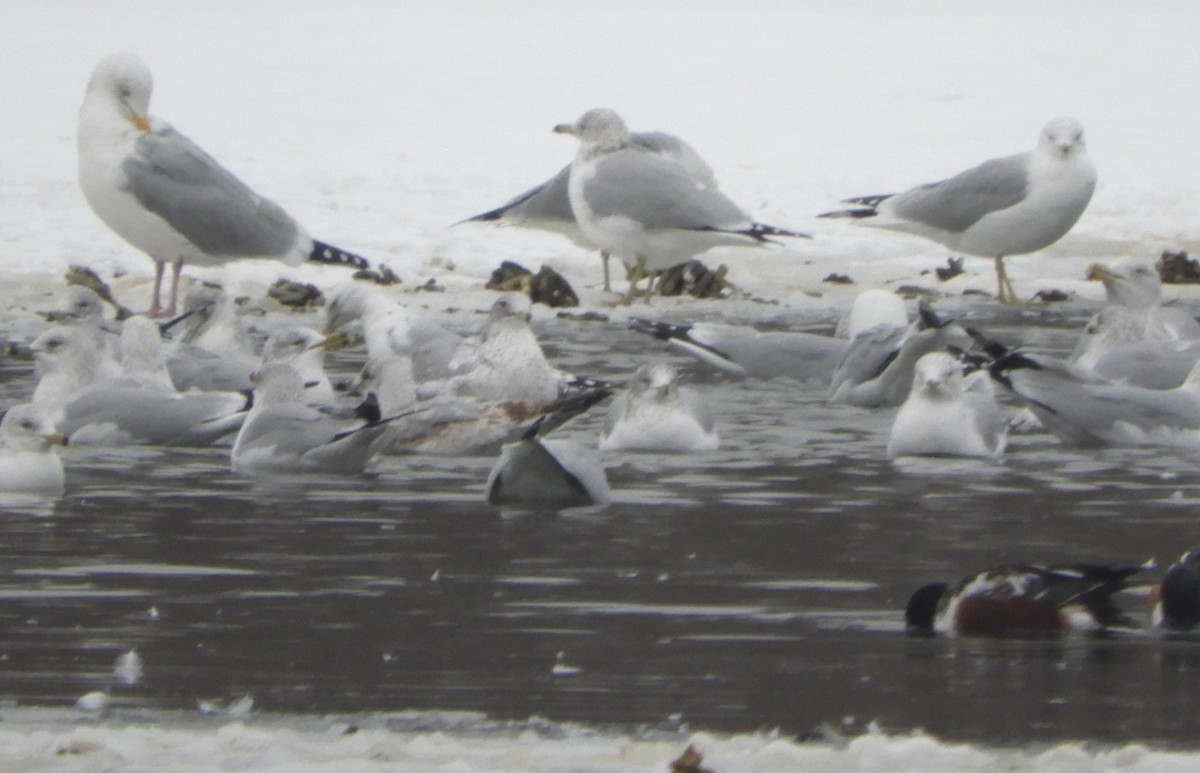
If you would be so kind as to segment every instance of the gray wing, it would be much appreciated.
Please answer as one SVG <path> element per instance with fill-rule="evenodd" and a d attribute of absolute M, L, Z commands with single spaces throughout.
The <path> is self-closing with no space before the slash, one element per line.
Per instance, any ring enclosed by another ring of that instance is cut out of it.
<path fill-rule="evenodd" d="M 901 218 L 953 233 L 963 232 L 987 214 L 1014 206 L 1025 198 L 1028 188 L 1027 153 L 991 160 L 946 180 L 920 186 L 887 199 L 880 207 Z"/>
<path fill-rule="evenodd" d="M 238 428 L 245 399 L 241 394 L 218 392 L 198 392 L 181 395 L 159 390 L 126 385 L 111 381 L 103 381 L 80 393 L 66 408 L 59 429 L 68 435 L 88 425 L 113 425 L 137 442 L 159 445 L 205 445 Z"/>
<path fill-rule="evenodd" d="M 672 160 L 681 165 L 687 174 L 696 182 L 714 190 L 718 187 L 714 171 L 708 163 L 686 142 L 672 135 L 660 132 L 640 132 L 632 135 L 633 145 Z"/>
<path fill-rule="evenodd" d="M 842 386 L 851 387 L 863 383 L 879 376 L 897 355 L 904 341 L 911 333 L 909 326 L 901 327 L 881 325 L 869 329 L 859 334 L 848 344 L 831 377 L 831 390 L 835 395 Z"/>
<path fill-rule="evenodd" d="M 274 448 L 274 455 L 280 457 L 299 457 L 312 450 L 333 442 L 339 431 L 350 426 L 346 422 L 333 419 L 314 409 L 299 405 L 278 405 L 265 408 L 245 424 L 237 440 L 237 450 L 239 454 L 258 449 Z"/>
<path fill-rule="evenodd" d="M 551 223 L 561 222 L 565 225 L 574 225 L 575 220 L 569 199 L 569 182 L 570 164 L 550 179 L 520 194 L 499 207 L 469 218 L 468 221 L 503 221 L 514 224 L 526 224 L 544 227 Z"/>
<path fill-rule="evenodd" d="M 721 230 L 733 231 L 748 228 L 752 223 L 750 217 L 720 192 L 699 186 L 677 163 L 636 150 L 621 150 L 599 158 L 595 174 L 584 183 L 583 194 L 589 207 L 600 218 L 615 216 L 630 218 L 649 229 Z"/>
<path fill-rule="evenodd" d="M 708 323 L 698 323 L 689 331 L 693 339 L 725 354 L 752 378 L 763 379 L 786 377 L 802 382 L 814 381 L 828 384 L 848 345 L 846 340 L 798 331 L 760 331 L 750 328 Z"/>
<path fill-rule="evenodd" d="M 623 392 L 614 397 L 606 412 L 601 434 L 602 439 L 610 436 L 612 432 L 624 416 L 626 412 L 629 398 L 627 392 Z"/>
<path fill-rule="evenodd" d="M 258 195 L 187 138 L 170 127 L 141 135 L 136 143 L 134 153 L 122 163 L 129 190 L 145 208 L 158 215 L 206 254 L 234 257 L 283 256 L 291 251 L 298 231 L 295 221 L 276 204 Z"/>
<path fill-rule="evenodd" d="M 715 425 L 710 403 L 702 394 L 688 387 L 679 387 L 678 392 L 682 404 L 689 414 L 694 417 L 706 433 L 711 433 Z"/>

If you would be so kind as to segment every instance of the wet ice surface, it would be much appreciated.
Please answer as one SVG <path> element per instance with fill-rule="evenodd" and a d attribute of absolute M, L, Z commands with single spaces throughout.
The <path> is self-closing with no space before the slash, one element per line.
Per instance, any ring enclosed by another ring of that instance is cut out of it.
<path fill-rule="evenodd" d="M 920 727 L 940 737 L 994 745 L 1075 739 L 1191 744 L 1200 728 L 1193 702 L 1200 643 L 1137 633 L 1054 642 L 953 641 L 905 635 L 900 611 L 914 587 L 1008 561 L 1166 561 L 1196 544 L 1194 459 L 1156 450 L 1075 451 L 1044 435 L 1017 436 L 1003 461 L 886 461 L 883 451 L 892 413 L 828 405 L 791 382 L 728 381 L 674 358 L 717 404 L 722 450 L 683 458 L 631 453 L 606 458 L 615 501 L 608 507 L 551 514 L 496 510 L 481 503 L 491 458 L 387 458 L 369 475 L 256 482 L 228 472 L 227 450 L 67 449 L 68 494 L 56 503 L 7 502 L 0 529 L 0 672 L 4 695 L 21 707 L 65 707 L 90 690 L 110 690 L 115 717 L 220 705 L 251 694 L 256 713 L 468 711 L 499 721 L 537 717 L 591 727 L 803 733 L 824 722 L 855 733 L 871 722 L 896 733 Z M 619 378 L 648 358 L 672 355 L 619 325 L 548 320 L 538 326 L 556 364 L 578 372 Z M 1069 347 L 1079 312 L 1020 327 L 1019 338 L 1049 352 Z M 0 365 L 5 403 L 30 390 L 29 366 L 9 360 Z M 117 684 L 113 662 L 132 648 L 142 657 L 144 676 L 134 685 Z M 571 425 L 566 433 L 594 441 L 600 414 Z M 992 332 L 1019 337 L 1009 320 L 990 320 Z M 1132 591 L 1123 602 L 1140 616 L 1145 594 Z"/>

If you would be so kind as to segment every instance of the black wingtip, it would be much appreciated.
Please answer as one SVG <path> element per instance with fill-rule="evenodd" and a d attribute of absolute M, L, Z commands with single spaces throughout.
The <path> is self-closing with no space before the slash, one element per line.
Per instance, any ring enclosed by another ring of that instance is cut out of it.
<path fill-rule="evenodd" d="M 777 227 L 765 224 L 755 222 L 747 229 L 737 232 L 761 242 L 771 241 L 770 237 L 782 237 L 812 239 L 812 235 L 805 233 Z"/>
<path fill-rule="evenodd" d="M 646 334 L 665 341 L 675 338 L 685 337 L 692 325 L 677 325 L 640 318 L 633 318 L 628 325 L 630 330 Z"/>
<path fill-rule="evenodd" d="M 319 263 L 337 265 L 342 265 L 359 270 L 367 269 L 371 265 L 366 258 L 314 239 L 312 250 L 306 260 Z"/>
<path fill-rule="evenodd" d="M 858 208 L 854 209 L 838 210 L 818 214 L 817 218 L 836 219 L 862 219 L 874 217 L 878 214 L 875 209 L 863 208 Z"/>

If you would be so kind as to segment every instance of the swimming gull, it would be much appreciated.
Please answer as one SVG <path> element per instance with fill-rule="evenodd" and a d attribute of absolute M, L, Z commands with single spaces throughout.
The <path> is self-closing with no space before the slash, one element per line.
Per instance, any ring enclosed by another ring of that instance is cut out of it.
<path fill-rule="evenodd" d="M 335 395 L 332 383 L 324 368 L 324 357 L 328 347 L 339 345 L 341 338 L 325 335 L 304 327 L 292 326 L 278 329 L 271 333 L 264 343 L 261 358 L 263 364 L 284 363 L 293 367 L 299 375 L 303 384 L 306 404 L 313 406 L 326 406 L 334 403 Z"/>
<path fill-rule="evenodd" d="M 249 331 L 238 316 L 234 302 L 220 287 L 206 283 L 192 285 L 185 296 L 182 311 L 185 318 L 178 324 L 179 336 L 167 348 L 167 367 L 177 389 L 181 391 L 196 389 L 207 391 L 247 391 L 252 389 L 251 375 L 259 364 L 259 356 L 254 354 Z"/>
<path fill-rule="evenodd" d="M 572 164 L 568 188 L 572 209 L 579 226 L 587 240 L 632 266 L 633 274 L 624 302 L 631 300 L 638 280 L 684 262 L 709 249 L 721 245 L 758 245 L 771 241 L 770 236 L 806 237 L 808 235 L 758 223 L 718 190 L 700 187 L 684 167 L 675 161 L 633 149 L 631 136 L 622 118 L 611 110 L 599 108 L 588 111 L 574 123 L 557 125 L 554 131 L 578 137 L 581 146 Z"/>
<path fill-rule="evenodd" d="M 10 407 L 0 421 L 0 493 L 24 493 L 59 495 L 64 491 L 65 476 L 63 466 L 54 449 L 58 445 L 66 445 L 65 435 L 57 431 L 52 421 L 36 406 L 27 403 Z"/>
<path fill-rule="evenodd" d="M 196 392 L 180 393 L 158 376 L 147 376 L 145 372 L 95 379 L 95 351 L 86 334 L 75 328 L 58 326 L 47 330 L 30 345 L 43 375 L 34 392 L 33 400 L 75 444 L 136 444 L 202 446 L 209 445 L 236 431 L 245 417 L 246 396 L 231 392 Z M 156 372 L 152 359 L 148 359 L 147 371 Z M 153 356 L 143 348 L 140 356 Z M 142 332 L 130 327 L 131 335 Z"/>
<path fill-rule="evenodd" d="M 576 221 L 569 194 L 570 163 L 552 178 L 520 194 L 499 207 L 469 218 L 465 222 L 495 222 L 501 225 L 533 228 L 561 234 L 582 247 L 592 249 L 596 246 L 586 238 Z M 659 156 L 678 163 L 697 185 L 715 191 L 717 183 L 713 170 L 688 143 L 672 135 L 661 132 L 635 132 L 630 135 L 630 148 Z M 601 250 L 603 269 L 603 290 L 610 293 L 609 252 Z"/>
<path fill-rule="evenodd" d="M 380 447 L 393 417 L 373 422 L 351 421 L 334 418 L 306 404 L 305 388 L 301 376 L 290 364 L 272 361 L 257 371 L 253 405 L 231 448 L 231 466 L 234 471 L 246 473 L 293 473 L 311 471 L 338 473 L 360 473 Z"/>
<path fill-rule="evenodd" d="M 761 330 L 748 326 L 703 322 L 678 324 L 634 318 L 629 325 L 631 329 L 665 341 L 673 348 L 731 376 L 765 380 L 782 377 L 802 383 L 828 387 L 834 371 L 849 345 L 847 337 L 837 337 L 801 331 Z M 857 295 L 850 311 L 839 324 L 852 339 L 865 330 L 881 325 L 902 329 L 909 323 L 902 298 L 889 291 L 871 289 Z"/>
<path fill-rule="evenodd" d="M 1016 303 L 1017 296 L 1006 274 L 1003 257 L 1039 251 L 1060 239 L 1073 227 L 1089 203 L 1096 183 L 1096 169 L 1086 151 L 1081 124 L 1071 117 L 1057 117 L 1043 127 L 1034 151 L 993 159 L 943 181 L 921 185 L 902 193 L 866 196 L 845 200 L 859 208 L 825 213 L 821 217 L 853 217 L 863 224 L 916 234 L 970 255 L 994 258 L 998 284 L 998 300 L 1003 303 Z"/>
<path fill-rule="evenodd" d="M 679 372 L 667 362 L 641 365 L 632 378 L 626 391 L 618 395 L 609 406 L 598 447 L 603 451 L 622 450 L 692 452 L 717 450 L 719 443 L 719 435 L 708 403 L 699 392 L 678 384 Z"/>
<path fill-rule="evenodd" d="M 255 193 L 185 136 L 147 113 L 152 89 L 152 75 L 143 61 L 132 53 L 116 53 L 103 58 L 92 73 L 78 119 L 79 180 L 86 199 L 99 218 L 123 239 L 149 255 L 156 263 L 153 303 L 148 313 L 152 316 L 172 316 L 175 312 L 180 272 L 184 263 L 209 266 L 244 258 L 275 258 L 294 265 L 306 260 L 365 268 L 367 260 L 311 238 L 281 207 Z M 166 263 L 172 263 L 170 299 L 164 308 L 161 303 L 162 279 Z"/>
<path fill-rule="evenodd" d="M 940 633 L 982 637 L 1053 636 L 1076 630 L 1093 631 L 1109 627 L 1134 627 L 1134 623 L 1119 610 L 1111 597 L 1124 588 L 1129 577 L 1152 564 L 1139 566 L 1112 567 L 1088 564 L 1061 566 L 1010 565 L 993 568 L 964 578 L 952 588 L 947 583 L 932 583 L 922 586 L 912 594 L 905 611 L 906 628 L 919 633 Z"/>
<path fill-rule="evenodd" d="M 1112 383 L 1090 370 L 1068 362 L 995 346 L 989 351 L 995 359 L 987 368 L 993 378 L 1026 404 L 1046 428 L 1067 444 L 1088 447 L 1149 445 L 1191 448 L 1200 447 L 1200 365 L 1194 366 L 1182 384 L 1174 389 L 1162 390 Z"/>
<path fill-rule="evenodd" d="M 891 458 L 903 456 L 944 456 L 995 457 L 1003 452 L 1006 442 L 1006 420 L 996 402 L 992 385 L 986 372 L 977 370 L 964 378 L 962 361 L 947 352 L 931 352 L 922 356 L 915 365 L 912 387 L 906 400 L 897 413 L 892 425 L 887 445 L 887 455 Z"/>

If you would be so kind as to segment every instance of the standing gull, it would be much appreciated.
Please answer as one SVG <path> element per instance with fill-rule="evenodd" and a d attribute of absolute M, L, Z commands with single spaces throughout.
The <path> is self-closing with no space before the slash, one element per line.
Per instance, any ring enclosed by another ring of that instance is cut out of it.
<path fill-rule="evenodd" d="M 807 235 L 754 222 L 750 216 L 718 190 L 701 186 L 679 162 L 637 150 L 622 118 L 612 110 L 600 108 L 589 110 L 574 123 L 557 125 L 553 131 L 576 136 L 582 144 L 571 166 L 568 188 L 572 211 L 586 239 L 632 267 L 630 286 L 624 301 L 632 300 L 637 280 L 692 259 L 695 255 L 721 245 L 754 245 L 769 242 L 772 235 L 808 238 Z"/>
<path fill-rule="evenodd" d="M 133 53 L 117 53 L 104 58 L 93 71 L 80 111 L 78 137 L 80 183 L 87 202 L 104 223 L 129 243 L 148 254 L 157 265 L 151 316 L 172 316 L 175 312 L 179 276 L 184 263 L 212 266 L 243 258 L 273 258 L 295 265 L 307 260 L 366 268 L 367 260 L 311 238 L 281 207 L 255 193 L 185 136 L 147 113 L 153 81 L 147 65 Z M 161 302 L 162 279 L 166 263 L 172 263 L 171 297 L 165 308 Z"/>
<path fill-rule="evenodd" d="M 826 213 L 820 217 L 852 217 L 872 226 L 913 233 L 967 254 L 994 258 L 998 284 L 998 301 L 1014 304 L 1018 299 L 1004 268 L 1003 257 L 1041 250 L 1063 237 L 1079 219 L 1090 200 L 1096 183 L 1096 168 L 1087 153 L 1081 124 L 1071 117 L 1057 117 L 1046 124 L 1033 151 L 990 160 L 942 181 L 917 186 L 903 193 L 866 196 L 845 200 L 862 208 Z"/>
<path fill-rule="evenodd" d="M 469 218 L 466 222 L 496 222 L 500 224 L 540 229 L 560 234 L 588 249 L 596 247 L 583 234 L 576 221 L 569 195 L 570 163 L 552 178 L 520 194 L 499 207 Z M 717 183 L 713 170 L 688 143 L 672 135 L 661 132 L 638 132 L 630 134 L 630 148 L 677 162 L 699 187 L 716 190 Z M 601 251 L 603 267 L 604 291 L 612 291 L 608 266 L 609 256 L 608 251 Z"/>

